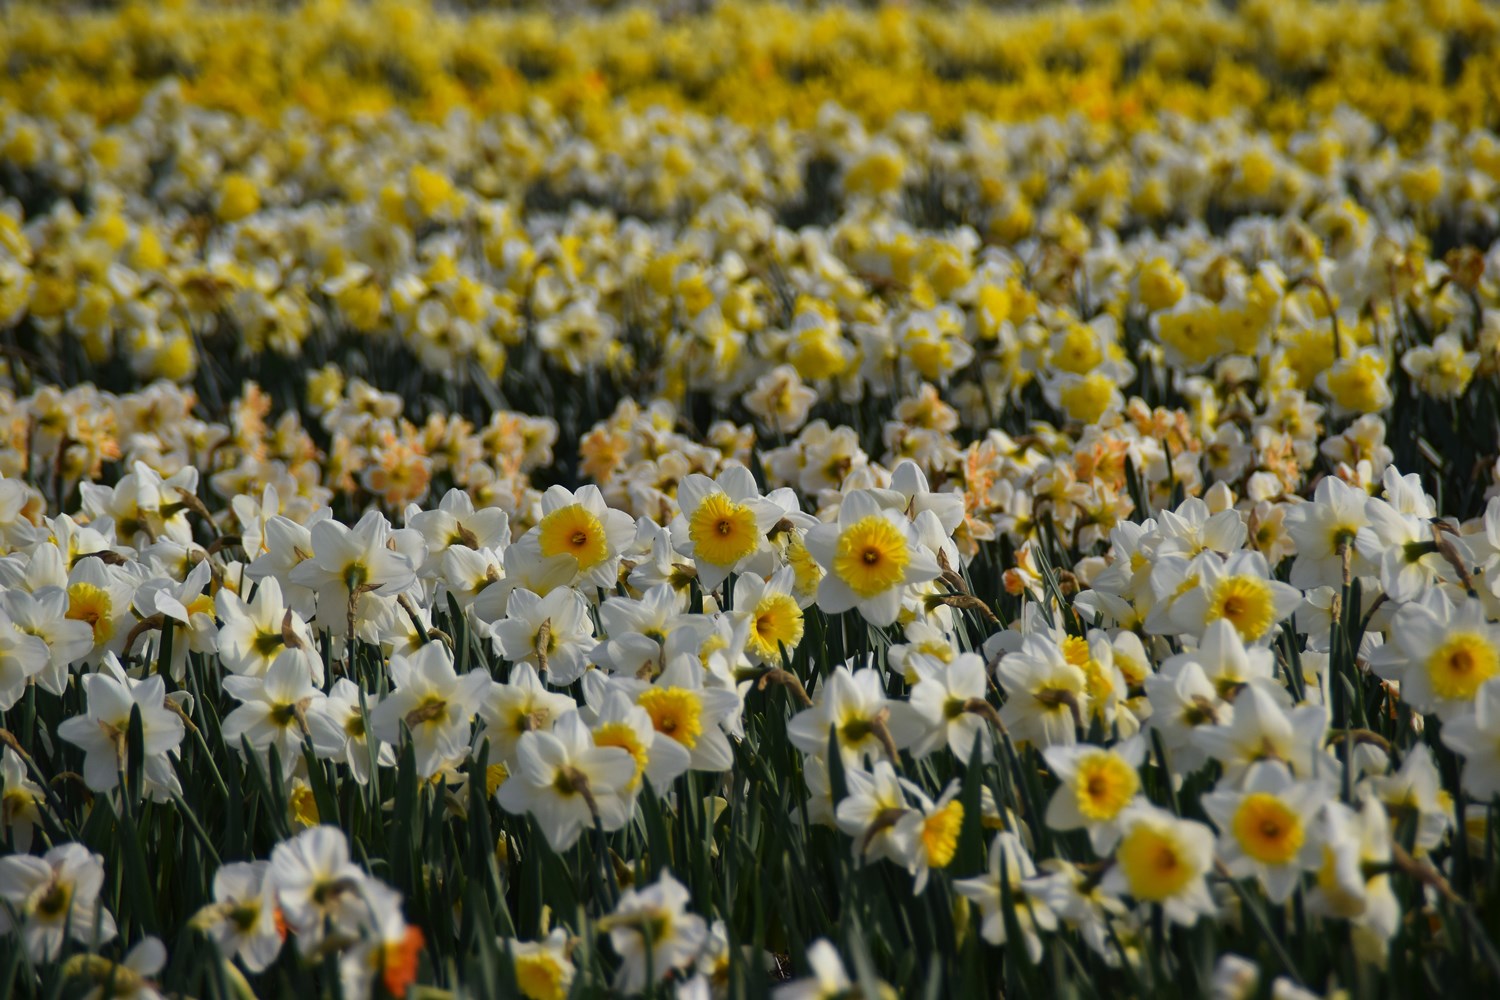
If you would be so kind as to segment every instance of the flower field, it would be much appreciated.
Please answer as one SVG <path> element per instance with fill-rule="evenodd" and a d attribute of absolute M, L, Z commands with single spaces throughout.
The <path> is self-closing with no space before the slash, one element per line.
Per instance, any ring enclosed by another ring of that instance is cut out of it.
<path fill-rule="evenodd" d="M 495 4 L 409 0 L 141 3 L 0 5 L 0 818 L 0 997 L 716 997 L 1402 997 L 1500 990 L 1500 9 L 1477 0 L 1039 4 Z"/>

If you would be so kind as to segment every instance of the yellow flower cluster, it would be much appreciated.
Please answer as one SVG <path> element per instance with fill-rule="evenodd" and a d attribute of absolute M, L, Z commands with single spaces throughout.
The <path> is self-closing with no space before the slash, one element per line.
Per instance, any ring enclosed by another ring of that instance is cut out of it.
<path fill-rule="evenodd" d="M 940 129 L 956 128 L 967 113 L 1012 119 L 1080 112 L 1105 127 L 1145 131 L 1163 110 L 1205 120 L 1243 109 L 1281 131 L 1348 104 L 1395 133 L 1420 132 L 1439 119 L 1470 127 L 1493 120 L 1500 65 L 1494 48 L 1500 14 L 1481 0 L 1284 3 L 1260 0 L 1234 5 L 1136 0 L 1031 11 L 892 5 L 869 11 L 841 6 L 802 9 L 777 3 L 715 4 L 703 17 L 639 6 L 561 22 L 549 10 L 464 12 L 426 0 L 317 0 L 289 7 L 133 0 L 103 12 L 58 16 L 47 4 L 17 3 L 0 15 L 0 49 L 9 68 L 0 97 L 57 119 L 74 110 L 113 121 L 130 116 L 162 78 L 182 77 L 189 100 L 206 107 L 271 119 L 292 108 L 324 121 L 350 122 L 400 109 L 437 122 L 459 107 L 483 114 L 523 111 L 539 100 L 607 130 L 613 102 L 724 114 L 746 123 L 808 125 L 825 100 L 858 109 L 866 121 L 883 126 L 910 112 L 930 115 Z"/>

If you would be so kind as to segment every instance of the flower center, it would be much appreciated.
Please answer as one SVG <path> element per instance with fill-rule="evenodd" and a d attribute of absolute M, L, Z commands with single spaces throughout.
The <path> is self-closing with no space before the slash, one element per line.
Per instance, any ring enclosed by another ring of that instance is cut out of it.
<path fill-rule="evenodd" d="M 1207 621 L 1226 619 L 1233 625 L 1243 641 L 1253 641 L 1264 635 L 1274 623 L 1274 603 L 1270 587 L 1266 581 L 1250 575 L 1224 577 L 1215 585 L 1207 615 Z"/>
<path fill-rule="evenodd" d="M 1135 826 L 1121 842 L 1117 856 L 1127 879 L 1131 894 L 1141 900 L 1159 902 L 1176 895 L 1191 881 L 1195 873 L 1182 853 L 1181 846 L 1169 831 L 1160 830 L 1144 822 Z"/>
<path fill-rule="evenodd" d="M 696 557 L 715 566 L 732 566 L 756 551 L 760 541 L 753 512 L 747 506 L 733 502 L 724 493 L 713 493 L 704 498 L 690 520 L 689 533 Z"/>
<path fill-rule="evenodd" d="M 701 704 L 697 696 L 690 690 L 678 687 L 648 689 L 640 696 L 639 703 L 651 717 L 656 730 L 674 739 L 689 749 L 694 747 L 702 733 Z"/>
<path fill-rule="evenodd" d="M 1472 701 L 1480 685 L 1500 672 L 1500 651 L 1482 634 L 1470 631 L 1453 633 L 1428 657 L 1427 670 L 1434 693 L 1441 698 Z"/>
<path fill-rule="evenodd" d="M 1087 755 L 1082 760 L 1079 767 L 1077 790 L 1077 806 L 1085 819 L 1092 822 L 1106 821 L 1115 818 L 1135 795 L 1139 788 L 1139 777 L 1134 768 L 1116 754 L 1106 752 Z"/>
<path fill-rule="evenodd" d="M 905 536 L 891 521 L 881 515 L 869 515 L 842 531 L 838 541 L 833 568 L 838 577 L 863 599 L 878 595 L 903 582 L 910 559 Z"/>
<path fill-rule="evenodd" d="M 1231 827 L 1234 836 L 1246 854 L 1257 861 L 1278 865 L 1287 863 L 1296 857 L 1303 844 L 1304 830 L 1300 817 L 1276 796 L 1266 793 L 1253 793 L 1245 797 L 1234 814 Z"/>
<path fill-rule="evenodd" d="M 558 509 L 545 516 L 539 524 L 539 543 L 542 554 L 548 557 L 567 553 L 577 559 L 580 571 L 586 571 L 604 561 L 608 556 L 608 548 L 603 527 L 598 518 L 580 504 L 573 504 Z"/>

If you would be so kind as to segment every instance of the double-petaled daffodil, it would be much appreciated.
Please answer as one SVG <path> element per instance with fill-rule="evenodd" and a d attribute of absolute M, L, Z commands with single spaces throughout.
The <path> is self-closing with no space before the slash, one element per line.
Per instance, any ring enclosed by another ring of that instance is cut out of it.
<path fill-rule="evenodd" d="M 1332 799 L 1332 785 L 1316 781 L 1296 781 L 1287 767 L 1277 760 L 1253 764 L 1238 790 L 1218 790 L 1204 795 L 1201 801 L 1205 813 L 1220 831 L 1219 852 L 1229 874 L 1238 878 L 1255 876 L 1273 903 L 1284 903 L 1296 888 L 1303 872 L 1317 866 L 1318 852 L 1309 830 L 1319 810 Z"/>
<path fill-rule="evenodd" d="M 1046 826 L 1059 831 L 1087 829 L 1094 852 L 1102 856 L 1109 852 L 1119 837 L 1119 819 L 1136 799 L 1141 787 L 1138 769 L 1144 759 L 1146 747 L 1144 740 L 1138 737 L 1109 748 L 1084 744 L 1051 746 L 1042 751 L 1048 766 L 1060 783 L 1048 804 L 1045 816 Z"/>
<path fill-rule="evenodd" d="M 598 824 L 606 831 L 618 830 L 628 820 L 627 789 L 636 777 L 636 762 L 631 752 L 618 746 L 598 746 L 577 710 L 560 717 L 550 731 L 534 730 L 524 733 L 516 745 L 516 766 L 495 794 L 500 807 L 513 814 L 530 813 L 554 851 L 563 851 L 574 845 L 582 831 Z"/>
<path fill-rule="evenodd" d="M 454 671 L 453 656 L 445 644 L 434 638 L 412 656 L 393 655 L 388 668 L 394 688 L 370 713 L 371 729 L 376 737 L 395 746 L 401 745 L 403 725 L 410 734 L 419 774 L 425 778 L 437 773 L 444 765 L 468 753 L 472 721 L 492 683 L 488 671 L 477 668 L 460 677 Z"/>
<path fill-rule="evenodd" d="M 1402 699 L 1416 712 L 1433 712 L 1445 720 L 1471 711 L 1476 695 L 1485 682 L 1500 674 L 1500 627 L 1489 622 L 1480 601 L 1467 598 L 1455 607 L 1440 591 L 1430 590 L 1418 601 L 1400 606 L 1390 623 L 1388 644 L 1378 648 L 1371 658 L 1371 667 L 1383 678 L 1400 682 Z"/>
<path fill-rule="evenodd" d="M 19 854 L 0 858 L 0 934 L 8 935 L 18 929 L 24 953 L 36 964 L 57 958 L 67 937 L 91 946 L 106 943 L 116 936 L 116 922 L 98 900 L 104 879 L 103 858 L 77 843 L 64 843 L 53 847 L 40 857 Z"/>
<path fill-rule="evenodd" d="M 773 568 L 772 554 L 767 535 L 784 515 L 783 508 L 762 497 L 749 470 L 740 465 L 729 465 L 714 479 L 696 473 L 688 475 L 679 483 L 677 497 L 681 513 L 681 522 L 673 522 L 672 533 L 679 541 L 678 550 L 693 559 L 700 583 L 706 591 L 715 591 L 728 575 L 753 570 L 766 573 Z"/>
<path fill-rule="evenodd" d="M 992 945 L 1008 944 L 1008 916 L 1013 919 L 1022 936 L 1028 958 L 1034 964 L 1040 961 L 1043 949 L 1039 932 L 1056 930 L 1056 916 L 1042 899 L 1032 891 L 1036 870 L 1032 858 L 1017 835 L 1009 831 L 998 832 L 990 845 L 988 870 L 982 876 L 954 881 L 955 892 L 979 905 L 982 919 L 981 936 Z M 1004 912 L 1008 901 L 1010 915 Z"/>
<path fill-rule="evenodd" d="M 857 490 L 844 495 L 835 524 L 820 524 L 809 529 L 804 541 L 808 550 L 826 572 L 817 591 L 817 605 L 830 615 L 856 608 L 871 623 L 882 628 L 894 623 L 900 614 L 903 598 L 911 585 L 936 579 L 942 572 L 935 557 L 921 544 L 914 524 L 901 513 L 881 505 L 877 497 L 867 491 Z"/>
<path fill-rule="evenodd" d="M 576 493 L 559 486 L 550 486 L 541 499 L 542 518 L 530 533 L 535 535 L 542 556 L 547 559 L 564 555 L 572 557 L 578 563 L 574 584 L 580 587 L 598 587 L 612 590 L 618 581 L 620 556 L 633 540 L 636 532 L 635 522 L 629 515 L 608 506 L 596 485 L 584 485 Z"/>
<path fill-rule="evenodd" d="M 1189 926 L 1195 924 L 1200 916 L 1212 915 L 1216 909 L 1204 879 L 1215 857 L 1213 830 L 1201 823 L 1177 818 L 1170 813 L 1145 803 L 1137 803 L 1127 810 L 1120 822 L 1122 834 L 1116 848 L 1114 862 L 1105 875 L 1101 888 L 1108 892 L 1127 893 L 1139 901 L 1160 904 L 1169 920 Z"/>

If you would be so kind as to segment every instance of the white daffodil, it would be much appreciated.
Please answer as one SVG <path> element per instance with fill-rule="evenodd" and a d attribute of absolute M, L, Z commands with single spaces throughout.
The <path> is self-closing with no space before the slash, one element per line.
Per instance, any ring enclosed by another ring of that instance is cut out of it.
<path fill-rule="evenodd" d="M 369 711 L 375 699 L 367 696 L 362 710 L 360 689 L 348 678 L 338 678 L 325 698 L 315 698 L 307 708 L 306 715 L 315 752 L 320 759 L 330 759 L 347 764 L 355 781 L 363 786 L 369 781 L 372 771 L 372 748 L 370 744 L 374 738 L 373 764 L 383 767 L 396 766 L 397 759 L 394 749 L 390 744 L 372 736 L 369 724 Z"/>
<path fill-rule="evenodd" d="M 514 762 L 518 742 L 526 732 L 549 730 L 558 718 L 578 707 L 569 695 L 548 690 L 542 683 L 537 672 L 528 662 L 518 662 L 512 669 L 508 682 L 490 684 L 478 707 L 478 713 L 485 723 L 484 734 L 492 740 L 496 761 Z"/>
<path fill-rule="evenodd" d="M 509 518 L 505 511 L 497 507 L 476 508 L 469 494 L 459 489 L 449 489 L 435 508 L 424 510 L 414 504 L 407 506 L 405 517 L 406 526 L 419 532 L 426 544 L 427 559 L 417 570 L 423 576 L 430 579 L 439 574 L 444 554 L 452 547 L 480 550 L 487 549 L 502 551 L 511 542 Z"/>
<path fill-rule="evenodd" d="M 502 943 L 508 952 L 517 987 L 526 1000 L 556 1000 L 567 997 L 576 972 L 568 943 L 569 935 L 565 929 L 557 927 L 543 940 L 526 942 L 508 939 Z"/>
<path fill-rule="evenodd" d="M 20 700 L 30 682 L 48 667 L 51 659 L 51 650 L 41 638 L 19 631 L 4 612 L 0 610 L 0 711 L 8 711 Z"/>
<path fill-rule="evenodd" d="M 250 973 L 259 973 L 275 961 L 283 946 L 285 935 L 277 920 L 277 901 L 274 895 L 274 883 L 269 877 L 270 863 L 266 861 L 228 863 L 220 867 L 213 879 L 213 903 L 206 906 L 194 917 L 192 923 L 212 940 L 226 958 L 238 960 Z"/>
<path fill-rule="evenodd" d="M 332 826 L 314 826 L 280 843 L 273 849 L 265 879 L 287 924 L 297 935 L 299 948 L 303 955 L 316 954 L 328 933 L 351 935 L 356 931 L 363 903 L 364 872 L 351 862 L 346 835 Z"/>
<path fill-rule="evenodd" d="M 618 746 L 598 746 L 576 710 L 560 717 L 550 731 L 531 730 L 523 734 L 517 744 L 515 768 L 496 793 L 500 807 L 513 814 L 531 813 L 553 851 L 565 851 L 574 844 L 582 832 L 598 823 L 606 832 L 621 828 L 629 818 L 624 794 L 636 775 L 636 763 L 630 752 Z"/>
<path fill-rule="evenodd" d="M 1195 924 L 1200 916 L 1211 916 L 1216 910 L 1204 879 L 1214 859 L 1214 834 L 1205 824 L 1179 818 L 1146 803 L 1138 803 L 1127 810 L 1121 820 L 1122 835 L 1115 852 L 1115 863 L 1105 875 L 1101 887 L 1105 892 L 1127 893 L 1140 902 L 1160 903 L 1169 921 L 1189 926 Z"/>
<path fill-rule="evenodd" d="M 832 615 L 855 608 L 872 624 L 883 628 L 896 621 L 909 586 L 934 579 L 941 574 L 936 558 L 921 544 L 914 524 L 899 512 L 883 506 L 871 492 L 855 490 L 843 497 L 836 524 L 820 524 L 808 530 L 803 544 L 825 572 L 817 592 L 818 607 Z"/>
<path fill-rule="evenodd" d="M 112 655 L 106 656 L 97 673 L 85 675 L 81 682 L 87 702 L 86 714 L 64 719 L 57 728 L 59 737 L 85 750 L 83 776 L 88 787 L 97 792 L 109 791 L 119 783 L 126 761 L 128 732 L 133 709 L 141 712 L 144 794 L 154 800 L 165 800 L 182 789 L 169 758 L 175 755 L 186 731 L 182 719 L 166 707 L 165 680 L 157 674 L 140 681 L 129 678 Z"/>
<path fill-rule="evenodd" d="M 835 733 L 841 757 L 846 767 L 861 766 L 911 744 L 923 728 L 906 704 L 887 700 L 879 670 L 869 667 L 854 671 L 843 665 L 835 668 L 815 693 L 812 706 L 792 717 L 787 726 L 788 739 L 804 753 L 821 756 L 827 752 L 831 730 Z"/>
<path fill-rule="evenodd" d="M 603 747 L 612 746 L 627 750 L 635 765 L 635 774 L 624 790 L 631 798 L 639 790 L 641 777 L 645 777 L 658 794 L 664 793 L 680 775 L 686 772 L 693 763 L 690 750 L 675 738 L 658 730 L 651 714 L 644 708 L 632 702 L 626 690 L 616 686 L 607 693 L 592 729 L 595 745 Z"/>
<path fill-rule="evenodd" d="M 473 719 L 492 683 L 487 670 L 475 669 L 460 677 L 455 673 L 452 654 L 444 643 L 433 639 L 412 656 L 393 655 L 388 666 L 394 688 L 370 713 L 371 730 L 376 737 L 397 747 L 402 741 L 402 725 L 408 729 L 415 752 L 417 769 L 422 778 L 430 777 L 447 763 L 468 754 Z"/>
<path fill-rule="evenodd" d="M 1002 657 L 996 669 L 996 679 L 1007 696 L 1000 712 L 1001 720 L 1016 742 L 1029 742 L 1041 748 L 1074 742 L 1089 710 L 1088 679 L 1084 671 L 1067 660 L 1060 645 L 1048 635 L 1034 634 L 1025 637 L 1019 650 Z"/>
<path fill-rule="evenodd" d="M 93 633 L 88 623 L 68 617 L 69 605 L 68 593 L 64 588 L 48 586 L 30 592 L 20 589 L 7 589 L 0 593 L 0 614 L 9 619 L 14 629 L 28 636 L 38 638 L 47 645 L 48 659 L 42 669 L 29 676 L 32 682 L 51 694 L 60 695 L 65 691 L 69 678 L 69 666 L 85 657 L 94 646 Z"/>
<path fill-rule="evenodd" d="M 609 932 L 611 946 L 622 961 L 614 986 L 624 994 L 638 993 L 648 986 L 648 963 L 658 981 L 694 961 L 707 940 L 707 926 L 701 917 L 686 910 L 691 894 L 665 868 L 656 882 L 642 889 L 629 888 L 623 892 L 613 912 L 600 922 Z"/>
<path fill-rule="evenodd" d="M 620 683 L 631 692 L 636 703 L 648 713 L 657 732 L 677 742 L 688 751 L 693 769 L 703 771 L 726 771 L 733 767 L 733 753 L 728 737 L 728 730 L 743 708 L 739 695 L 734 690 L 705 686 L 705 670 L 698 659 L 689 655 L 679 655 L 672 658 L 659 676 L 649 685 L 629 679 L 621 679 Z"/>
<path fill-rule="evenodd" d="M 416 579 L 411 558 L 386 544 L 393 540 L 393 532 L 387 520 L 377 511 L 370 511 L 352 529 L 332 519 L 315 522 L 310 531 L 309 543 L 312 547 L 312 555 L 292 568 L 288 578 L 293 582 L 313 589 L 316 594 L 318 628 L 340 638 L 348 638 L 351 621 L 357 631 L 368 620 L 372 605 L 368 598 L 393 596 L 409 588 Z"/>
<path fill-rule="evenodd" d="M 567 554 L 577 561 L 576 586 L 612 589 L 618 581 L 620 556 L 635 535 L 635 523 L 627 513 L 609 508 L 597 486 L 585 485 L 575 493 L 560 486 L 549 487 L 541 499 L 542 518 L 529 534 L 535 537 L 541 554 L 545 559 Z"/>
<path fill-rule="evenodd" d="M 1056 929 L 1056 916 L 1041 897 L 1032 892 L 1030 882 L 1036 875 L 1036 868 L 1029 853 L 1014 832 L 1000 831 L 990 844 L 988 869 L 982 876 L 954 881 L 955 892 L 980 906 L 982 920 L 981 935 L 990 944 L 1003 945 L 1009 943 L 1004 898 L 1008 891 L 1010 911 L 1023 937 L 1023 945 L 1030 961 L 1035 964 L 1041 960 L 1043 950 L 1040 932 Z"/>
<path fill-rule="evenodd" d="M 699 580 L 705 591 L 715 591 L 728 575 L 752 570 L 767 572 L 773 568 L 772 552 L 766 536 L 783 516 L 782 508 L 763 498 L 749 470 L 740 465 L 729 465 L 714 479 L 696 473 L 688 475 L 679 483 L 677 496 L 681 515 L 671 526 L 672 537 L 679 539 L 678 550 L 693 559 Z"/>
<path fill-rule="evenodd" d="M 1138 770 L 1144 760 L 1146 745 L 1142 738 L 1133 738 L 1109 749 L 1085 744 L 1049 746 L 1042 752 L 1049 768 L 1060 783 L 1049 802 L 1045 816 L 1046 826 L 1059 831 L 1087 829 L 1094 852 L 1103 856 L 1112 849 L 1120 834 L 1119 819 L 1137 798 L 1141 785 Z"/>
<path fill-rule="evenodd" d="M 783 566 L 766 579 L 748 573 L 736 580 L 734 596 L 735 615 L 744 617 L 749 623 L 744 651 L 753 664 L 779 666 L 783 664 L 783 655 L 790 657 L 802 640 L 804 633 L 804 613 L 795 593 L 795 571 L 789 566 Z"/>
<path fill-rule="evenodd" d="M 1268 642 L 1275 637 L 1274 627 L 1293 613 L 1302 600 L 1302 595 L 1296 588 L 1272 578 L 1265 557 L 1256 551 L 1238 551 L 1222 561 L 1210 553 L 1195 558 L 1196 584 L 1173 603 L 1171 618 L 1177 631 L 1200 636 L 1210 623 L 1222 620 L 1231 623 L 1245 643 Z"/>
<path fill-rule="evenodd" d="M 1487 802 L 1500 792 L 1500 740 L 1495 737 L 1500 731 L 1500 677 L 1485 682 L 1476 690 L 1471 712 L 1451 717 L 1442 725 L 1441 738 L 1444 745 L 1464 758 L 1461 782 L 1464 789 L 1476 799 Z"/>
<path fill-rule="evenodd" d="M 269 757 L 271 747 L 276 749 L 284 777 L 289 777 L 302 761 L 302 742 L 309 735 L 308 712 L 326 696 L 313 684 L 313 664 L 319 658 L 310 648 L 283 648 L 264 676 L 228 676 L 223 679 L 224 691 L 242 704 L 223 719 L 222 732 L 226 744 L 238 750 L 243 739 L 259 754 Z"/>
<path fill-rule="evenodd" d="M 19 854 L 0 858 L 0 935 L 18 930 L 25 952 L 34 963 L 56 959 L 67 936 L 87 945 L 103 944 L 116 937 L 116 925 L 108 910 L 98 900 L 104 879 L 103 858 L 77 843 L 57 844 L 40 857 Z"/>
<path fill-rule="evenodd" d="M 1318 852 L 1309 832 L 1316 815 L 1332 799 L 1333 785 L 1317 781 L 1296 781 L 1287 767 L 1279 761 L 1262 761 L 1251 766 L 1239 789 L 1216 790 L 1202 797 L 1202 808 L 1220 832 L 1220 854 L 1230 875 L 1240 878 L 1255 876 L 1273 902 L 1284 903 L 1299 884 L 1302 873 L 1318 865 Z"/>
<path fill-rule="evenodd" d="M 1255 682 L 1242 690 L 1235 696 L 1233 718 L 1226 724 L 1203 726 L 1194 730 L 1193 738 L 1200 748 L 1223 765 L 1225 782 L 1238 783 L 1255 761 L 1280 760 L 1299 778 L 1316 778 L 1338 767 L 1322 748 L 1330 714 L 1325 706 L 1308 704 L 1289 709 L 1284 708 L 1277 688 L 1265 682 Z"/>
<path fill-rule="evenodd" d="M 17 851 L 24 853 L 30 849 L 35 825 L 41 820 L 41 805 L 45 800 L 45 789 L 29 779 L 23 759 L 11 747 L 5 747 L 0 756 L 0 831 L 4 831 Z"/>
<path fill-rule="evenodd" d="M 988 721 L 996 715 L 986 700 L 988 681 L 983 657 L 973 653 L 962 653 L 946 663 L 923 654 L 915 654 L 908 659 L 918 677 L 908 699 L 911 712 L 925 724 L 925 733 L 910 747 L 914 756 L 926 756 L 946 746 L 957 759 L 967 764 L 971 759 L 977 739 L 982 763 L 993 761 L 994 750 Z"/>
<path fill-rule="evenodd" d="M 1465 599 L 1456 607 L 1438 590 L 1426 592 L 1421 601 L 1405 604 L 1393 616 L 1389 630 L 1390 641 L 1377 649 L 1371 659 L 1371 667 L 1380 677 L 1401 682 L 1401 697 L 1415 712 L 1434 713 L 1444 720 L 1469 712 L 1479 689 L 1486 681 L 1500 674 L 1500 626 L 1490 623 L 1479 600 Z"/>
<path fill-rule="evenodd" d="M 504 618 L 495 622 L 492 628 L 492 644 L 498 654 L 513 663 L 530 665 L 539 672 L 545 670 L 549 682 L 558 686 L 567 686 L 577 680 L 587 667 L 588 659 L 596 644 L 587 602 L 581 593 L 569 587 L 558 587 L 543 597 L 523 588 L 511 591 Z"/>
<path fill-rule="evenodd" d="M 258 676 L 265 673 L 289 641 L 311 649 L 315 645 L 311 631 L 300 615 L 284 603 L 280 581 L 274 576 L 267 576 L 257 587 L 250 602 L 228 588 L 219 589 L 213 601 L 221 624 L 218 635 L 218 654 L 225 668 L 235 674 Z M 315 683 L 322 683 L 322 664 L 320 658 L 313 678 Z"/>

